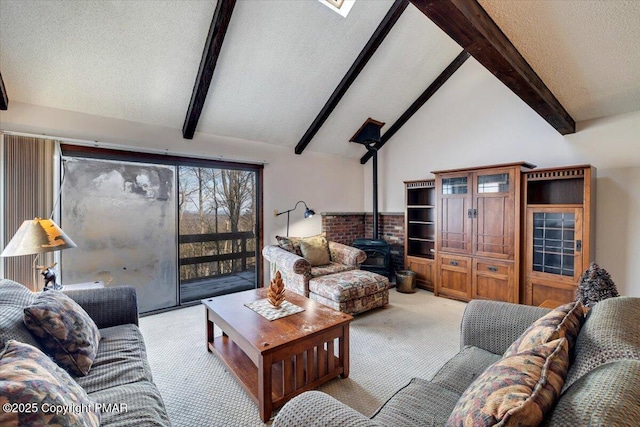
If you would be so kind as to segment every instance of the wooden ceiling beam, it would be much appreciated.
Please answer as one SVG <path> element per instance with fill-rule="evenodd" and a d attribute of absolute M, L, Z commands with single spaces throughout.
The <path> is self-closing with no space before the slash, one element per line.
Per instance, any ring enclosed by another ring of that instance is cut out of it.
<path fill-rule="evenodd" d="M 565 109 L 492 19 L 476 0 L 409 0 L 415 6 L 500 80 L 560 133 L 564 135 L 575 132 L 575 122 Z"/>
<path fill-rule="evenodd" d="M 0 110 L 7 110 L 9 101 L 7 93 L 2 77 L 1 72 L 0 75 Z"/>
<path fill-rule="evenodd" d="M 409 0 L 396 0 L 391 7 L 369 40 L 336 88 L 320 112 L 295 147 L 295 154 L 301 154 L 346 93 L 349 88 L 358 76 L 404 11 L 408 5 Z"/>
<path fill-rule="evenodd" d="M 218 0 L 209 31 L 188 109 L 182 130 L 184 139 L 192 139 L 205 103 L 216 65 L 229 24 L 236 0 Z"/>
<path fill-rule="evenodd" d="M 376 144 L 374 148 L 379 149 L 409 120 L 437 91 L 455 72 L 469 57 L 469 53 L 463 50 L 427 88 L 395 122 L 389 128 L 381 137 L 381 142 Z M 373 156 L 369 150 L 360 160 L 360 164 L 364 164 Z"/>

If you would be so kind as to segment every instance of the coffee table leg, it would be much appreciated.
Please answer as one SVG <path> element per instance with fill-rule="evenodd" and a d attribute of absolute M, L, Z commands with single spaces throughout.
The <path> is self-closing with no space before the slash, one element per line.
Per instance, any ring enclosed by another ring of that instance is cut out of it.
<path fill-rule="evenodd" d="M 210 313 L 209 309 L 206 309 L 206 335 L 207 352 L 211 352 L 210 344 L 214 343 L 213 342 L 214 336 L 214 324 L 212 320 L 210 320 Z"/>
<path fill-rule="evenodd" d="M 259 410 L 262 421 L 266 423 L 270 419 L 272 411 L 272 360 L 271 355 L 260 355 L 258 370 L 258 390 Z"/>
<path fill-rule="evenodd" d="M 349 374 L 349 324 L 343 325 L 343 331 L 342 335 L 339 339 L 339 357 L 342 364 L 343 369 L 342 378 L 348 378 Z"/>

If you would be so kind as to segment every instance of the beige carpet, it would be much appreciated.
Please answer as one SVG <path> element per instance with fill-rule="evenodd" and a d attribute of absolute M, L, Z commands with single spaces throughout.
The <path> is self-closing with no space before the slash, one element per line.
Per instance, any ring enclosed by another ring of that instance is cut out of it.
<path fill-rule="evenodd" d="M 403 294 L 391 289 L 389 306 L 356 316 L 350 330 L 351 366 L 349 378 L 332 380 L 319 389 L 370 417 L 380 405 L 414 377 L 430 379 L 444 363 L 459 350 L 459 326 L 465 303 L 434 297 L 432 293 L 421 290 L 414 294 Z M 216 426 L 263 426 L 256 406 L 220 361 L 206 349 L 204 306 L 200 305 L 142 318 L 139 324 L 144 335 L 155 382 L 163 396 L 170 419 L 175 427 Z"/>

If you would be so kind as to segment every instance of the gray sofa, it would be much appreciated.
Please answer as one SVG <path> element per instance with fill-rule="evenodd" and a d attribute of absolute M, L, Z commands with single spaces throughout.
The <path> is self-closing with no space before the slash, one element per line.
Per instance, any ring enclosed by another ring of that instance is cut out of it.
<path fill-rule="evenodd" d="M 107 411 L 101 413 L 101 427 L 156 426 L 170 426 L 163 400 L 153 380 L 142 335 L 138 327 L 138 314 L 135 288 L 130 287 L 105 288 L 69 291 L 65 293 L 79 304 L 87 312 L 97 325 L 101 334 L 97 355 L 88 376 L 74 378 L 93 400 L 104 405 L 111 404 L 126 404 L 126 411 Z M 0 344 L 3 348 L 7 340 L 13 339 L 40 347 L 23 323 L 22 318 L 23 308 L 32 303 L 35 296 L 21 285 L 9 280 L 0 280 Z"/>
<path fill-rule="evenodd" d="M 474 300 L 467 305 L 461 325 L 461 351 L 447 362 L 430 381 L 416 378 L 390 398 L 370 419 L 326 394 L 316 391 L 306 392 L 291 400 L 280 410 L 273 423 L 273 427 L 296 426 L 355 426 L 362 427 L 385 426 L 439 426 L 444 425 L 462 393 L 488 366 L 497 361 L 512 342 L 534 321 L 550 310 L 541 308 L 497 302 Z M 576 341 L 574 355 L 561 396 L 550 414 L 545 418 L 544 425 L 557 426 L 636 426 L 640 417 L 640 298 L 618 297 L 599 302 L 589 313 Z"/>

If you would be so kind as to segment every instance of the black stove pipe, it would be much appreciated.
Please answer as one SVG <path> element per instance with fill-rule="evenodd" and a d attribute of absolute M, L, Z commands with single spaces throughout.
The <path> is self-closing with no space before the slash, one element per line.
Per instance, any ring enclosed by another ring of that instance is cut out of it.
<path fill-rule="evenodd" d="M 373 143 L 369 144 L 365 144 L 365 146 L 370 153 L 371 151 L 372 157 L 373 167 L 372 171 L 373 187 L 373 234 L 372 238 L 377 241 L 378 237 L 378 186 L 377 159 L 377 154 L 378 150 Z"/>

